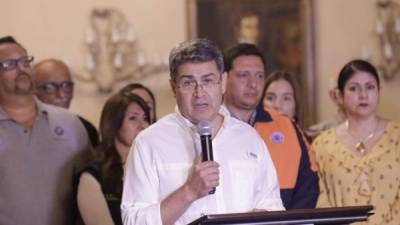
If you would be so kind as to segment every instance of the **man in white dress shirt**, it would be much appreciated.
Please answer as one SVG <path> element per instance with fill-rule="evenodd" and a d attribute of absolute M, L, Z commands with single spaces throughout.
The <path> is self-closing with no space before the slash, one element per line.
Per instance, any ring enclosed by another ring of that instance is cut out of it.
<path fill-rule="evenodd" d="M 251 126 L 230 116 L 228 111 L 222 105 L 222 97 L 225 91 L 226 76 L 224 72 L 223 59 L 222 55 L 215 43 L 205 39 L 197 39 L 181 43 L 171 51 L 169 60 L 170 66 L 171 86 L 177 101 L 177 106 L 175 112 L 166 116 L 139 134 L 135 140 L 127 160 L 124 188 L 121 207 L 123 220 L 125 225 L 158 225 L 187 224 L 205 214 L 247 212 L 257 210 L 283 210 L 276 173 L 268 151 L 263 141 Z M 212 142 L 215 161 L 202 161 L 201 156 L 200 138 L 195 126 L 202 120 L 210 121 L 212 125 Z M 216 186 L 215 194 L 208 193 Z"/>

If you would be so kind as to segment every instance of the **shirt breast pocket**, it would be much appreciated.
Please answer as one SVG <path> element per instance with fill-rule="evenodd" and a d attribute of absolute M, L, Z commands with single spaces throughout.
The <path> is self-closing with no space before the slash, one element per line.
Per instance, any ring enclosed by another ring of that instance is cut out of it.
<path fill-rule="evenodd" d="M 229 162 L 229 166 L 231 178 L 231 186 L 234 198 L 235 205 L 237 206 L 239 211 L 248 210 L 252 209 L 254 206 L 254 196 L 256 192 L 256 185 L 257 163 L 251 160 L 233 160 Z"/>

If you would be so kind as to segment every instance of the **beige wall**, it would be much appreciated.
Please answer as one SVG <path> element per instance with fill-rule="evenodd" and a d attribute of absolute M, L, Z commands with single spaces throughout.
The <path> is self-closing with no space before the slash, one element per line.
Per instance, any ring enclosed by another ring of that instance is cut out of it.
<path fill-rule="evenodd" d="M 361 47 L 366 46 L 370 51 L 372 62 L 376 62 L 378 58 L 378 43 L 376 34 L 374 32 L 376 21 L 376 13 L 375 8 L 376 0 L 317 0 L 316 3 L 316 58 L 318 93 L 318 114 L 320 119 L 326 119 L 333 115 L 335 111 L 333 105 L 330 101 L 328 96 L 329 78 L 337 75 L 344 64 L 354 58 L 361 57 Z M 400 121 L 400 106 L 395 99 L 400 97 L 400 73 L 399 76 L 389 82 L 382 81 L 382 89 L 380 109 L 380 114 L 385 117 L 395 119 Z"/>
<path fill-rule="evenodd" d="M 74 71 L 81 73 L 84 67 L 84 56 L 85 50 L 84 41 L 85 33 L 88 27 L 88 18 L 91 9 L 95 7 L 114 7 L 122 11 L 134 28 L 140 45 L 148 55 L 155 53 L 167 54 L 176 43 L 183 41 L 186 37 L 185 5 L 183 0 L 164 1 L 160 0 L 148 0 L 144 1 L 134 0 L 85 0 L 81 1 L 75 0 L 38 0 L 34 1 L 14 0 L 12 1 L 3 1 L 0 10 L 1 19 L 0 24 L 0 36 L 10 34 L 16 37 L 28 50 L 34 56 L 36 61 L 49 57 L 65 59 L 69 62 Z M 89 119 L 97 125 L 103 104 L 108 96 L 96 94 L 94 85 L 77 81 L 75 96 L 71 108 L 75 112 Z M 157 100 L 158 112 L 160 116 L 172 111 L 174 107 L 174 99 L 169 87 L 168 73 L 154 75 L 139 81 L 153 89 Z"/>
<path fill-rule="evenodd" d="M 19 0 L 7 1 L 3 0 L 0 10 L 1 19 L 0 24 L 0 35 L 13 34 L 38 60 L 48 57 L 67 59 L 74 70 L 80 73 L 84 65 L 84 35 L 88 25 L 88 14 L 93 7 L 112 6 L 121 10 L 133 25 L 142 47 L 147 53 L 167 53 L 175 43 L 182 41 L 186 38 L 186 23 L 185 0 L 148 0 L 144 1 L 134 0 L 86 0 L 82 1 L 74 0 L 45 0 L 27 1 Z M 320 121 L 326 119 L 333 115 L 335 106 L 328 100 L 327 90 L 330 76 L 334 76 L 346 62 L 355 57 L 360 57 L 362 46 L 367 46 L 371 51 L 372 59 L 376 58 L 377 40 L 373 32 L 375 25 L 375 0 L 316 0 L 315 10 L 316 38 L 316 61 L 318 92 L 317 108 Z M 97 123 L 101 108 L 107 96 L 95 94 L 95 87 L 91 84 L 78 82 L 76 95 L 72 106 L 72 110 Z M 159 117 L 173 110 L 174 100 L 169 88 L 167 73 L 153 75 L 140 81 L 154 89 L 156 93 Z M 381 100 L 381 112 L 384 116 L 400 120 L 400 104 L 395 104 L 395 99 L 399 94 L 400 77 L 388 82 L 383 82 L 383 94 Z"/>

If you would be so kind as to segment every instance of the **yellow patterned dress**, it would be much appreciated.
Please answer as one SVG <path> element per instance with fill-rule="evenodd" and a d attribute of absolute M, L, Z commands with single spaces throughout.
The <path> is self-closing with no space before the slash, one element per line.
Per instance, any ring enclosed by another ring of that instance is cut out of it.
<path fill-rule="evenodd" d="M 399 144 L 400 140 L 400 124 L 393 122 L 388 122 L 387 126 L 382 136 L 372 149 L 368 150 L 364 156 L 358 157 L 353 153 L 338 139 L 334 128 L 323 132 L 313 143 L 313 148 L 316 154 L 316 159 L 319 166 L 320 188 L 320 195 L 318 200 L 317 207 L 335 207 L 365 205 L 373 205 L 375 214 L 369 218 L 369 222 L 359 223 L 356 224 L 381 225 L 400 225 L 400 219 L 400 148 Z"/>

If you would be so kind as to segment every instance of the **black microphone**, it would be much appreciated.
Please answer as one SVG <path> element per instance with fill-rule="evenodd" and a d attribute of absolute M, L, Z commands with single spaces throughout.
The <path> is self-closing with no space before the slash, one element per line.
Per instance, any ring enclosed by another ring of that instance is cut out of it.
<path fill-rule="evenodd" d="M 201 146 L 202 150 L 202 161 L 213 161 L 213 156 L 212 141 L 211 137 L 212 133 L 212 123 L 206 120 L 202 120 L 204 121 L 200 121 L 197 125 L 197 130 L 200 135 Z M 213 189 L 208 193 L 210 194 L 214 194 L 216 189 L 214 186 Z"/>

